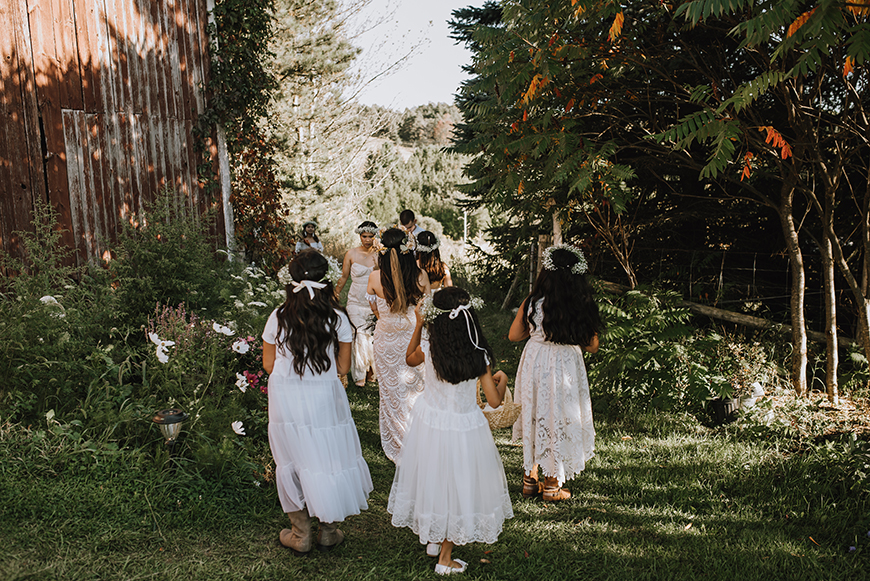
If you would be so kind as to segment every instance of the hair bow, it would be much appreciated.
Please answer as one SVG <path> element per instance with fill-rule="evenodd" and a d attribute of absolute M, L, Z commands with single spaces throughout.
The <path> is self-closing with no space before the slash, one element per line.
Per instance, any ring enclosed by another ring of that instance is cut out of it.
<path fill-rule="evenodd" d="M 290 283 L 293 287 L 293 292 L 296 293 L 300 292 L 305 287 L 308 291 L 310 299 L 313 300 L 314 296 L 314 289 L 322 289 L 327 285 L 323 283 L 310 280 L 304 280 L 300 282 L 291 279 Z"/>
<path fill-rule="evenodd" d="M 468 304 L 460 305 L 450 311 L 449 315 L 449 319 L 454 320 L 460 313 L 464 313 L 469 339 L 476 350 L 484 351 L 484 358 L 487 365 L 491 364 L 490 360 L 485 348 L 479 345 L 479 337 L 476 326 L 472 322 L 471 314 L 467 311 L 473 306 L 470 303 Z"/>

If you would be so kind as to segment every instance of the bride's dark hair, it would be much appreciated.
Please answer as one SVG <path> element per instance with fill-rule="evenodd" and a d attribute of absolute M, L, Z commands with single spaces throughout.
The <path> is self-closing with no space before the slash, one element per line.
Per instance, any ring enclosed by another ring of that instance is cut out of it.
<path fill-rule="evenodd" d="M 306 366 L 316 373 L 322 373 L 328 370 L 331 364 L 328 349 L 332 347 L 337 356 L 339 346 L 337 331 L 340 316 L 336 311 L 346 313 L 345 309 L 341 307 L 335 295 L 333 284 L 327 280 L 323 280 L 326 286 L 320 289 L 314 289 L 313 299 L 306 288 L 295 294 L 292 285 L 286 285 L 286 301 L 277 309 L 278 333 L 277 348 L 284 348 L 292 354 L 294 371 L 302 377 Z M 295 282 L 300 282 L 304 280 L 321 281 L 327 272 L 329 265 L 325 257 L 315 250 L 306 250 L 299 253 L 289 265 L 289 272 Z"/>
<path fill-rule="evenodd" d="M 469 336 L 469 324 L 462 313 L 451 320 L 448 313 L 441 313 L 428 324 L 428 328 L 431 360 L 437 376 L 444 381 L 456 384 L 468 379 L 480 377 L 487 371 L 487 356 L 490 361 L 494 360 L 493 352 L 482 331 L 476 312 L 471 307 L 468 312 L 472 319 L 471 323 L 472 333 L 477 332 L 476 342 L 483 350 L 477 349 Z M 432 299 L 433 305 L 442 310 L 449 311 L 461 305 L 469 305 L 470 297 L 469 292 L 457 287 L 445 287 L 433 294 Z"/>
<path fill-rule="evenodd" d="M 421 268 L 428 276 L 430 283 L 441 281 L 445 275 L 445 266 L 441 259 L 439 249 L 436 248 L 429 252 L 418 249 L 417 254 Z M 429 247 L 437 243 L 437 238 L 431 231 L 423 231 L 417 237 L 417 243 Z"/>
<path fill-rule="evenodd" d="M 385 252 L 379 255 L 378 260 L 381 281 L 385 299 L 390 306 L 390 311 L 394 313 L 404 313 L 410 305 L 414 305 L 423 295 L 423 291 L 419 285 L 420 270 L 412 252 L 408 251 L 403 252 L 400 248 L 408 233 L 396 228 L 390 228 L 381 235 L 381 244 L 386 248 Z"/>

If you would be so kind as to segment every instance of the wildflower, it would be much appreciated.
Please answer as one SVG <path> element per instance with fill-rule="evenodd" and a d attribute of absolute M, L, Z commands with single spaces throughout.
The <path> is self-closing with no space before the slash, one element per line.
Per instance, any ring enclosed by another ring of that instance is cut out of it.
<path fill-rule="evenodd" d="M 237 379 L 236 385 L 244 394 L 249 386 L 247 379 L 244 374 L 236 373 Z"/>
<path fill-rule="evenodd" d="M 248 342 L 244 339 L 239 339 L 232 344 L 232 350 L 240 354 L 246 354 L 250 349 Z"/>
<path fill-rule="evenodd" d="M 263 302 L 259 301 L 252 301 L 248 303 L 247 302 L 248 306 L 263 307 L 267 307 L 267 304 Z"/>
<path fill-rule="evenodd" d="M 52 296 L 48 295 L 41 297 L 40 300 L 43 304 L 59 304 L 57 300 Z"/>
<path fill-rule="evenodd" d="M 161 342 L 157 333 L 149 332 L 148 337 L 154 344 L 160 346 Z"/>
<path fill-rule="evenodd" d="M 234 303 L 234 307 L 240 309 L 244 308 L 246 306 L 245 305 L 242 301 L 238 300 L 235 300 Z"/>
<path fill-rule="evenodd" d="M 57 301 L 55 297 L 47 295 L 40 298 L 40 301 L 45 305 L 51 309 L 51 316 L 58 318 L 64 318 L 65 314 L 63 306 Z"/>
<path fill-rule="evenodd" d="M 167 352 L 165 346 L 161 345 L 157 345 L 156 354 L 159 361 L 164 364 L 169 361 L 169 357 Z"/>
<path fill-rule="evenodd" d="M 856 551 L 856 547 L 854 546 L 850 546 L 848 550 L 851 553 Z"/>
<path fill-rule="evenodd" d="M 243 422 L 241 421 L 234 421 L 231 425 L 233 430 L 236 434 L 244 436 L 245 435 L 245 430 L 243 426 Z"/>
<path fill-rule="evenodd" d="M 221 325 L 214 321 L 212 327 L 215 332 L 229 336 L 231 336 L 235 334 L 233 330 L 226 326 Z"/>

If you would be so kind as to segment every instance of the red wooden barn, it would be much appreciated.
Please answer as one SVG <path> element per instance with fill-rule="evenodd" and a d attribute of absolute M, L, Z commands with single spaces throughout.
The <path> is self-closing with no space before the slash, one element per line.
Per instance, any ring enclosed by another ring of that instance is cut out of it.
<path fill-rule="evenodd" d="M 207 13 L 211 0 L 4 0 L 0 1 L 0 201 L 0 249 L 15 256 L 21 252 L 13 231 L 30 230 L 34 200 L 49 200 L 65 230 L 64 243 L 77 249 L 77 262 L 98 260 L 106 255 L 107 241 L 114 239 L 124 223 L 164 187 L 170 187 L 192 211 L 201 212 L 212 204 L 197 181 L 198 156 L 192 131 L 206 104 L 204 89 L 208 68 Z M 217 236 L 225 236 L 222 216 Z"/>

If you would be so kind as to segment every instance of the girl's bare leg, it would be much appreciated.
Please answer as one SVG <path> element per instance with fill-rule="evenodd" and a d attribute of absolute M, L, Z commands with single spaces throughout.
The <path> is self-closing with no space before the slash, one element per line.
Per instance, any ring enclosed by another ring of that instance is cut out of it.
<path fill-rule="evenodd" d="M 455 568 L 461 568 L 461 564 L 452 560 L 452 550 L 454 546 L 454 543 L 450 541 L 444 540 L 441 544 L 441 550 L 439 555 L 438 564 Z"/>

